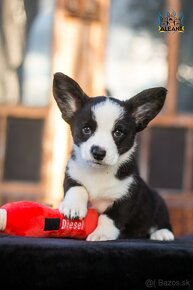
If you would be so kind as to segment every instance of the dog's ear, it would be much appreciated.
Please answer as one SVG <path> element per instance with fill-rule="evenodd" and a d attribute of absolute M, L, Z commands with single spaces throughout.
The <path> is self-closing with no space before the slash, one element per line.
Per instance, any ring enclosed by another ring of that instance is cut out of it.
<path fill-rule="evenodd" d="M 77 82 L 76 82 L 71 78 L 64 74 L 60 72 L 54 74 L 53 85 L 53 94 L 59 108 L 62 113 L 62 117 L 66 122 L 70 123 L 74 115 L 89 99 L 89 98 L 83 91 L 80 87 Z"/>
<path fill-rule="evenodd" d="M 138 94 L 125 102 L 127 109 L 130 113 L 134 119 L 136 124 L 136 130 L 137 132 L 142 131 L 155 116 L 159 113 L 162 108 L 164 104 L 167 92 L 166 88 L 161 87 L 157 87 L 155 88 L 151 88 L 143 91 Z"/>

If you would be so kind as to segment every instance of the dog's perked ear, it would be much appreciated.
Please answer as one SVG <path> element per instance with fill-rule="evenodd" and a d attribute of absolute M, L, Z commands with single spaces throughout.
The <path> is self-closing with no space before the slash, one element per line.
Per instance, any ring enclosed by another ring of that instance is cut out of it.
<path fill-rule="evenodd" d="M 125 102 L 127 109 L 134 119 L 136 124 L 136 130 L 137 132 L 142 131 L 155 116 L 159 113 L 162 108 L 164 104 L 167 92 L 166 88 L 161 87 L 157 87 L 155 88 L 151 88 L 143 91 L 138 94 Z"/>
<path fill-rule="evenodd" d="M 76 82 L 71 78 L 64 74 L 60 72 L 58 72 L 54 74 L 53 85 L 53 94 L 59 108 L 62 113 L 62 117 L 66 122 L 70 123 L 74 115 L 89 99 L 89 98 L 83 91 L 80 87 L 77 82 Z"/>

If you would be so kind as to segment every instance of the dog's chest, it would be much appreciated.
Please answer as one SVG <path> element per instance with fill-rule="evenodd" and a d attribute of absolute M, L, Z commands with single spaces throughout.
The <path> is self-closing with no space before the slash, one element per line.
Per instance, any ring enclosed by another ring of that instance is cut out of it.
<path fill-rule="evenodd" d="M 68 164 L 68 172 L 71 178 L 75 179 L 77 181 L 85 187 L 88 193 L 89 197 L 89 206 L 95 208 L 100 212 L 102 212 L 108 207 L 117 199 L 121 198 L 123 196 L 128 193 L 130 185 L 133 181 L 133 177 L 129 177 L 123 180 L 120 180 L 115 177 L 115 172 L 112 170 L 104 168 L 100 169 L 101 168 L 93 168 L 84 164 L 79 163 L 71 159 Z"/>

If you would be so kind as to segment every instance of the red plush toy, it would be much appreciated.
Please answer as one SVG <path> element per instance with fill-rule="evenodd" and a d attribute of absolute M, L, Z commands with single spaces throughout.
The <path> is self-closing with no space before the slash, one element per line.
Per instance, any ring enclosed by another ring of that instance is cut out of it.
<path fill-rule="evenodd" d="M 93 209 L 88 209 L 87 214 L 85 218 L 80 220 L 78 219 L 70 220 L 66 218 L 60 213 L 58 209 L 53 209 L 47 206 L 40 204 L 36 202 L 28 201 L 19 201 L 17 202 L 7 203 L 0 208 L 0 231 L 10 235 L 24 236 L 35 237 L 68 237 L 80 239 L 85 239 L 96 228 L 98 220 L 98 216 L 97 212 Z"/>

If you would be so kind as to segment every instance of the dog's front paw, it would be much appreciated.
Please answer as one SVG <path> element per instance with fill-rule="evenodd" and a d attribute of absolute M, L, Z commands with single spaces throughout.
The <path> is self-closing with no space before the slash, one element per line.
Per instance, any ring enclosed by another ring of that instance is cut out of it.
<path fill-rule="evenodd" d="M 100 241 L 115 240 L 116 238 L 116 237 L 108 235 L 106 233 L 98 231 L 95 231 L 89 235 L 86 240 L 89 241 Z"/>
<path fill-rule="evenodd" d="M 166 229 L 159 229 L 161 230 L 157 230 L 151 234 L 150 239 L 153 240 L 168 241 L 174 240 L 174 236 L 172 232 L 170 230 Z"/>
<path fill-rule="evenodd" d="M 70 201 L 65 201 L 65 199 L 64 199 L 59 206 L 59 211 L 66 217 L 70 219 L 74 219 L 76 218 L 81 219 L 85 217 L 87 212 L 87 207 L 84 202 L 74 203 L 68 202 Z"/>
<path fill-rule="evenodd" d="M 85 217 L 87 212 L 87 207 L 88 195 L 85 189 L 81 186 L 74 186 L 76 187 L 72 187 L 67 191 L 64 199 L 59 206 L 59 211 L 66 217 L 70 219 L 74 219 L 76 218 L 81 219 Z"/>
<path fill-rule="evenodd" d="M 107 215 L 102 214 L 99 218 L 97 228 L 87 237 L 87 241 L 102 241 L 113 240 L 117 239 L 119 234 L 119 230 L 116 227 L 111 219 L 106 216 Z"/>

